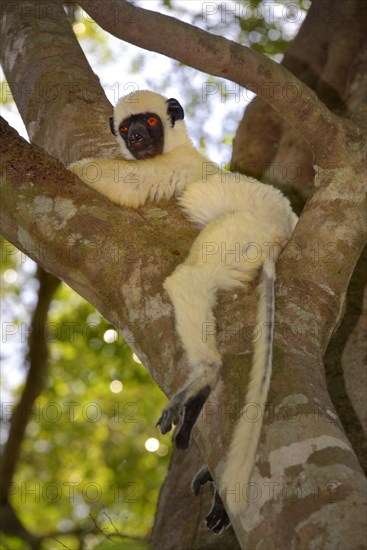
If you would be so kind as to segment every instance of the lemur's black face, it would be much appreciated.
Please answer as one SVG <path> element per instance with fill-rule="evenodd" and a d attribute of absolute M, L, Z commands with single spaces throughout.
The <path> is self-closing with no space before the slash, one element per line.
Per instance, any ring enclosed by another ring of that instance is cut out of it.
<path fill-rule="evenodd" d="M 159 116 L 155 113 L 148 112 L 132 115 L 120 122 L 117 130 L 125 142 L 126 146 L 132 155 L 138 160 L 144 160 L 162 154 L 164 143 L 164 132 L 163 125 Z M 112 119 L 111 129 L 114 134 L 113 121 Z"/>

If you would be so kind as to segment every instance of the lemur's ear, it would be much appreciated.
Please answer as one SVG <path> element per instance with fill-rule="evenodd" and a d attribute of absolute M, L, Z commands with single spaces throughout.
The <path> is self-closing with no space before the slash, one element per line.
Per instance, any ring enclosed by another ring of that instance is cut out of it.
<path fill-rule="evenodd" d="M 183 120 L 184 118 L 184 110 L 180 103 L 174 98 L 171 98 L 166 101 L 167 105 L 167 113 L 170 115 L 172 128 L 173 127 L 176 121 L 179 120 Z"/>
<path fill-rule="evenodd" d="M 114 118 L 112 115 L 109 119 L 109 123 L 111 131 L 114 136 L 117 134 L 115 134 L 114 123 Z"/>

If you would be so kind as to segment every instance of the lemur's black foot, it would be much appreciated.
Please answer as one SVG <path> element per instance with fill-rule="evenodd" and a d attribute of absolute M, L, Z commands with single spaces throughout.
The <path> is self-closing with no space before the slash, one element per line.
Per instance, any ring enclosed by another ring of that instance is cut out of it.
<path fill-rule="evenodd" d="M 162 433 L 164 434 L 170 431 L 173 425 L 176 425 L 174 440 L 178 449 L 187 449 L 189 446 L 192 429 L 210 393 L 211 389 L 208 384 L 194 395 L 188 398 L 190 388 L 188 387 L 177 393 L 163 410 L 160 418 L 157 423 L 160 428 Z"/>
<path fill-rule="evenodd" d="M 223 503 L 217 490 L 215 489 L 212 507 L 205 519 L 205 521 L 207 528 L 212 530 L 216 534 L 220 534 L 225 529 L 230 526 L 230 520 L 224 507 Z M 192 489 L 195 495 L 198 496 L 202 486 L 209 482 L 214 482 L 207 466 L 204 466 L 195 476 L 192 482 Z"/>
<path fill-rule="evenodd" d="M 223 503 L 219 494 L 215 488 L 215 490 L 212 507 L 208 515 L 206 516 L 205 521 L 207 528 L 212 530 L 215 534 L 219 534 L 230 525 L 230 520 L 224 507 Z"/>
<path fill-rule="evenodd" d="M 205 485 L 208 482 L 213 482 L 213 479 L 207 466 L 208 465 L 204 465 L 196 474 L 193 479 L 191 485 L 192 490 L 195 496 L 197 496 L 200 494 L 201 486 Z"/>

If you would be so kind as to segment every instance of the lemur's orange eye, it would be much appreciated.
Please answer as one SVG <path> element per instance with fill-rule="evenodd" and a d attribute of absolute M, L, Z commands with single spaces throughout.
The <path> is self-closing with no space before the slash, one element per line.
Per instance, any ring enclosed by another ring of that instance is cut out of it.
<path fill-rule="evenodd" d="M 128 127 L 126 126 L 121 126 L 119 129 L 120 133 L 126 133 L 128 131 Z"/>
<path fill-rule="evenodd" d="M 155 126 L 158 122 L 157 118 L 156 118 L 152 116 L 148 118 L 147 122 L 149 126 Z"/>

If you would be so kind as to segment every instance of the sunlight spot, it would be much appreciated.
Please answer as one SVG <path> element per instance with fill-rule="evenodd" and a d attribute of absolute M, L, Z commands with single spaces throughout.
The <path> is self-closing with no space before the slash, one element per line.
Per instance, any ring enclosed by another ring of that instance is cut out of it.
<path fill-rule="evenodd" d="M 270 29 L 267 34 L 268 34 L 269 39 L 273 41 L 279 40 L 279 39 L 281 36 L 281 34 L 279 30 L 275 29 Z"/>
<path fill-rule="evenodd" d="M 6 283 L 10 284 L 15 282 L 17 280 L 18 276 L 17 272 L 15 270 L 11 269 L 7 269 L 3 274 L 3 277 Z"/>
<path fill-rule="evenodd" d="M 160 445 L 158 440 L 155 438 L 150 438 L 146 440 L 145 445 L 146 450 L 150 451 L 148 452 L 153 452 L 157 451 Z"/>
<path fill-rule="evenodd" d="M 72 530 L 75 526 L 74 522 L 71 520 L 66 518 L 62 518 L 57 524 L 57 529 L 62 532 L 67 532 Z"/>
<path fill-rule="evenodd" d="M 34 444 L 34 448 L 36 451 L 41 453 L 50 451 L 51 445 L 48 441 L 40 439 L 41 440 L 37 440 Z"/>
<path fill-rule="evenodd" d="M 83 502 L 76 504 L 75 508 L 74 509 L 75 516 L 79 519 L 83 519 L 87 518 L 90 514 L 91 510 L 90 506 L 89 506 L 85 503 L 81 503 Z"/>
<path fill-rule="evenodd" d="M 73 483 L 77 484 L 81 482 L 82 480 L 82 478 L 79 472 L 72 472 L 69 477 L 68 479 L 69 483 Z"/>
<path fill-rule="evenodd" d="M 262 36 L 259 32 L 255 31 L 251 31 L 249 34 L 249 38 L 251 42 L 252 43 L 256 43 L 261 41 Z"/>
<path fill-rule="evenodd" d="M 90 324 L 96 324 L 94 325 L 100 324 L 101 320 L 101 317 L 99 313 L 98 312 L 94 312 L 90 314 L 89 314 L 87 318 L 87 323 Z"/>
<path fill-rule="evenodd" d="M 123 385 L 121 381 L 117 380 L 113 380 L 110 384 L 110 388 L 111 392 L 115 393 L 119 393 L 122 391 L 123 387 Z"/>
<path fill-rule="evenodd" d="M 103 336 L 104 341 L 107 343 L 112 343 L 116 341 L 118 337 L 118 333 L 116 330 L 112 329 L 107 329 L 109 330 L 106 330 Z"/>
<path fill-rule="evenodd" d="M 161 457 L 163 457 L 167 455 L 169 450 L 168 446 L 164 444 L 160 444 L 159 448 L 157 450 L 157 455 Z"/>
<path fill-rule="evenodd" d="M 85 24 L 80 22 L 73 25 L 73 30 L 75 34 L 80 36 L 81 35 L 85 33 L 86 29 L 86 28 Z"/>

